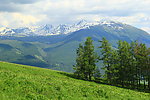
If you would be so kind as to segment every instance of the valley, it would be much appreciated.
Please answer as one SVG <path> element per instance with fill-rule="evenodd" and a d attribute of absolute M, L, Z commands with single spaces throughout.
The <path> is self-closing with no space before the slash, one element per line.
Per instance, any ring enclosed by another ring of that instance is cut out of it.
<path fill-rule="evenodd" d="M 50 28 L 44 28 L 42 31 L 44 35 L 33 35 L 33 33 L 28 33 L 28 31 L 21 30 L 21 29 L 15 33 L 11 33 L 11 31 L 2 31 L 7 33 L 3 33 L 0 37 L 0 54 L 1 52 L 0 59 L 1 61 L 5 61 L 15 63 L 29 65 L 35 66 L 52 69 L 69 72 L 73 72 L 73 68 L 71 67 L 75 64 L 75 60 L 76 50 L 79 44 L 85 41 L 86 37 L 90 37 L 94 40 L 94 44 L 96 48 L 96 51 L 99 55 L 99 51 L 98 46 L 99 48 L 100 44 L 98 41 L 102 39 L 104 37 L 108 40 L 109 40 L 113 47 L 115 48 L 118 40 L 122 40 L 125 41 L 130 42 L 138 40 L 139 42 L 144 43 L 148 46 L 150 46 L 150 35 L 146 32 L 142 30 L 126 24 L 124 24 L 117 22 L 112 21 L 96 22 L 88 22 L 84 20 L 83 20 L 75 24 L 69 26 L 73 26 L 77 28 L 77 29 L 71 32 L 67 33 L 58 34 L 52 35 L 47 35 L 47 32 L 50 32 Z M 24 35 L 25 34 L 26 34 L 27 33 L 31 35 Z M 99 65 L 99 67 L 103 67 L 100 64 Z M 63 28 L 59 30 L 63 31 Z M 20 36 L 22 33 L 23 35 L 24 36 Z M 72 28 L 68 28 L 66 29 L 70 29 Z"/>

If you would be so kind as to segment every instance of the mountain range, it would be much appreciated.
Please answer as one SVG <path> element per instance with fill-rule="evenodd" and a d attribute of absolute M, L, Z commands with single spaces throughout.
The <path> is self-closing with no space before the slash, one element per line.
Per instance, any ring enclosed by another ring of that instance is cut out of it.
<path fill-rule="evenodd" d="M 112 21 L 103 21 L 89 22 L 85 20 L 82 20 L 78 22 L 78 23 L 70 25 L 65 24 L 61 24 L 57 26 L 55 26 L 48 24 L 41 26 L 24 27 L 16 28 L 1 27 L 0 30 L 0 36 L 45 36 L 54 35 L 69 34 L 76 31 L 83 29 L 87 29 L 92 26 L 98 25 L 110 27 L 114 29 L 115 30 L 124 30 L 123 25 L 126 25 L 124 24 L 122 25 L 121 23 Z"/>
<path fill-rule="evenodd" d="M 98 46 L 100 46 L 100 43 L 98 41 L 102 39 L 102 37 L 106 37 L 115 49 L 118 40 L 122 40 L 124 41 L 131 42 L 137 40 L 140 42 L 145 43 L 149 48 L 150 46 L 150 35 L 146 32 L 133 26 L 113 21 L 106 21 L 90 22 L 83 20 L 81 20 L 81 21 L 75 24 L 69 25 L 61 25 L 57 26 L 49 25 L 29 27 L 19 28 L 8 28 L 6 27 L 0 28 L 0 60 L 10 62 L 22 64 L 35 66 L 47 68 L 64 71 L 70 72 L 73 71 L 72 65 L 75 64 L 76 50 L 78 47 L 79 43 L 83 43 L 85 41 L 86 37 L 92 37 L 94 45 L 95 45 L 95 50 L 99 55 L 99 51 Z M 102 67 L 101 64 L 98 64 L 98 67 Z"/>

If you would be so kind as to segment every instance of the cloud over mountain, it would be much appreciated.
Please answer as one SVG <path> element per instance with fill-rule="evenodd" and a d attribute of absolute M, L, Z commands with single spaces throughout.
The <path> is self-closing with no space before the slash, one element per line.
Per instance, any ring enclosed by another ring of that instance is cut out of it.
<path fill-rule="evenodd" d="M 20 23 L 25 26 L 30 26 L 34 24 L 44 24 L 48 23 L 52 24 L 69 23 L 76 22 L 82 19 L 93 20 L 108 19 L 115 20 L 127 23 L 128 24 L 134 25 L 140 28 L 150 26 L 150 15 L 150 10 L 149 6 L 150 2 L 149 0 L 133 0 L 135 1 L 127 0 L 77 0 L 0 0 L 0 22 L 1 20 L 0 26 L 5 26 L 16 27 L 20 26 Z M 23 16 L 18 19 L 18 20 L 14 18 L 8 18 L 11 16 L 17 15 Z M 26 16 L 30 16 L 31 17 L 35 19 L 33 20 L 28 19 Z M 28 23 L 24 22 L 28 20 Z"/>

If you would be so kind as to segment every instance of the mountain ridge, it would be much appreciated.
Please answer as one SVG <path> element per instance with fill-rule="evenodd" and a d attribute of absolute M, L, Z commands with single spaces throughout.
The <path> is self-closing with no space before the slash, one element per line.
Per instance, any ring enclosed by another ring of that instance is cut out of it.
<path fill-rule="evenodd" d="M 0 36 L 0 60 L 10 62 L 21 64 L 29 65 L 47 68 L 64 71 L 69 72 L 73 72 L 73 68 L 72 67 L 75 63 L 76 54 L 76 50 L 78 47 L 79 43 L 84 43 L 84 42 L 87 37 L 91 37 L 93 39 L 93 43 L 95 47 L 96 52 L 99 53 L 99 49 L 97 47 L 101 46 L 100 45 L 98 41 L 102 39 L 102 37 L 105 37 L 111 43 L 114 48 L 117 46 L 117 42 L 120 40 L 130 42 L 138 40 L 138 42 L 143 43 L 150 47 L 150 35 L 146 32 L 130 25 L 124 24 L 117 22 L 110 22 L 104 21 L 100 23 L 102 24 L 96 23 L 88 23 L 84 20 L 83 20 L 73 26 L 76 27 L 71 29 L 76 31 L 74 31 L 71 33 L 55 35 L 49 35 L 43 36 L 44 33 L 38 33 L 42 35 L 36 35 L 37 33 L 35 35 L 29 36 L 23 35 L 25 36 L 14 36 Z M 66 27 L 68 25 L 62 25 L 59 27 L 57 27 L 55 31 L 62 29 L 61 31 L 64 32 L 66 28 L 62 28 L 62 27 Z M 42 32 L 44 30 L 50 29 L 54 26 L 48 25 L 44 26 L 46 27 L 41 28 Z M 24 30 L 27 30 L 29 35 L 31 31 L 28 31 L 29 27 Z M 16 31 L 23 31 L 24 29 L 20 29 Z M 102 67 L 102 64 L 97 66 Z M 74 30 L 77 28 L 78 30 Z M 23 33 L 19 33 L 17 34 L 21 34 Z M 31 34 L 33 34 L 32 31 Z"/>
<path fill-rule="evenodd" d="M 94 21 L 92 22 L 84 20 L 82 20 L 77 23 L 73 24 L 61 24 L 57 26 L 51 25 L 52 24 L 47 24 L 39 26 L 25 27 L 16 28 L 2 27 L 0 29 L 0 36 L 45 36 L 56 35 L 60 35 L 64 34 L 65 35 L 69 35 L 71 33 L 78 31 L 82 29 L 87 29 L 91 27 L 92 26 L 100 25 L 102 26 L 106 26 L 114 29 L 115 30 L 123 30 L 125 25 L 126 25 L 128 24 L 124 24 L 119 22 L 110 21 L 106 20 L 100 21 Z M 146 33 L 148 34 L 147 31 Z"/>

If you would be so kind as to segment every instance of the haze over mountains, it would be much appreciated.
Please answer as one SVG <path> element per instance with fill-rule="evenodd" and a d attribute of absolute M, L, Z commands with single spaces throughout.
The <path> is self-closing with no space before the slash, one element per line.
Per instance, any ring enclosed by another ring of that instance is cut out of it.
<path fill-rule="evenodd" d="M 7 27 L 0 28 L 0 60 L 3 61 L 36 66 L 58 70 L 70 72 L 73 71 L 72 65 L 75 64 L 76 50 L 78 47 L 79 43 L 83 43 L 84 40 L 85 42 L 86 37 L 90 36 L 94 40 L 95 50 L 98 54 L 100 49 L 96 48 L 101 45 L 98 41 L 102 39 L 102 37 L 106 37 L 110 42 L 115 49 L 118 40 L 122 40 L 124 41 L 131 42 L 137 40 L 140 42 L 144 43 L 148 46 L 150 47 L 150 35 L 146 32 L 133 26 L 113 21 L 108 21 L 90 22 L 83 20 L 73 25 L 61 25 L 57 26 L 49 25 L 31 27 L 17 28 L 5 28 Z M 100 64 L 99 67 L 101 67 Z"/>

